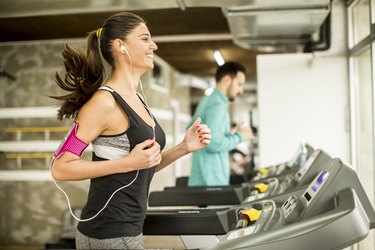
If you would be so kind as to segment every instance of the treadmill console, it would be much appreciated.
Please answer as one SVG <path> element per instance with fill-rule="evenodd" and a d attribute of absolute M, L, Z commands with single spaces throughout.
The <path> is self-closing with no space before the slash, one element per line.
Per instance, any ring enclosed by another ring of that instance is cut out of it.
<path fill-rule="evenodd" d="M 229 232 L 225 237 L 228 240 L 236 239 L 237 238 L 250 235 L 261 231 L 269 225 L 274 217 L 277 207 L 273 200 L 265 200 L 254 204 L 250 205 L 252 206 L 243 207 L 237 211 L 237 217 L 238 221 L 235 229 Z"/>
<path fill-rule="evenodd" d="M 318 156 L 319 156 L 320 152 L 319 150 L 315 150 L 313 154 L 311 156 L 297 172 L 294 177 L 298 180 L 299 179 L 309 170 L 312 165 Z"/>
<path fill-rule="evenodd" d="M 323 170 L 319 175 L 313 182 L 302 196 L 303 197 L 306 204 L 309 204 L 321 187 L 325 182 L 329 175 L 329 173 L 327 170 Z"/>
<path fill-rule="evenodd" d="M 292 186 L 296 185 L 301 182 L 301 181 L 307 172 L 311 169 L 313 165 L 316 161 L 321 151 L 319 150 L 315 150 L 314 152 L 308 159 L 300 169 L 293 175 L 289 175 L 281 182 L 280 187 L 280 192 L 282 192 L 288 189 Z"/>
<path fill-rule="evenodd" d="M 348 246 L 361 239 L 375 226 L 375 215 L 374 210 L 355 172 L 338 159 L 331 159 L 306 188 L 302 193 L 292 195 L 282 202 L 276 198 L 246 204 L 243 209 L 255 208 L 261 205 L 262 212 L 253 224 L 244 224 L 244 228 L 238 228 L 227 233 L 213 249 L 229 249 L 234 247 L 241 248 L 249 247 L 264 250 L 278 247 L 282 249 L 290 249 L 293 245 L 302 249 L 302 243 L 305 248 L 306 241 L 310 241 L 310 249 L 316 249 L 314 245 L 315 239 L 326 239 L 321 242 L 324 249 L 331 249 L 339 246 Z M 353 227 L 351 232 L 347 233 L 348 229 L 343 225 L 355 223 L 352 221 L 360 221 L 363 228 L 357 229 Z M 348 213 L 355 208 L 356 212 Z M 238 217 L 239 222 L 242 217 Z M 342 218 L 345 213 L 345 219 Z"/>
<path fill-rule="evenodd" d="M 256 183 L 250 186 L 249 188 L 250 194 L 242 203 L 246 203 L 252 201 L 264 198 L 269 196 L 275 193 L 278 189 L 279 185 L 279 180 L 276 178 L 272 177 L 262 182 Z"/>

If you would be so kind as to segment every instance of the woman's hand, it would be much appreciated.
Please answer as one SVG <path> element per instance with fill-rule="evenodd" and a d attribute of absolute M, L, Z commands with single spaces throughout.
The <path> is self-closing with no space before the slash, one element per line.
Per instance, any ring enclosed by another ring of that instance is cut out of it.
<path fill-rule="evenodd" d="M 208 127 L 208 126 L 204 124 L 200 124 L 201 120 L 201 118 L 197 118 L 193 124 L 187 131 L 185 135 L 184 139 L 182 143 L 186 148 L 187 152 L 190 153 L 201 149 L 205 147 L 209 144 L 210 144 L 211 135 L 211 131 Z"/>
<path fill-rule="evenodd" d="M 161 159 L 160 145 L 155 141 L 155 138 L 151 139 L 153 140 L 150 139 L 136 145 L 130 153 L 125 158 L 124 156 L 124 161 L 126 158 L 126 161 L 131 162 L 132 170 L 144 169 L 156 166 L 160 163 Z"/>

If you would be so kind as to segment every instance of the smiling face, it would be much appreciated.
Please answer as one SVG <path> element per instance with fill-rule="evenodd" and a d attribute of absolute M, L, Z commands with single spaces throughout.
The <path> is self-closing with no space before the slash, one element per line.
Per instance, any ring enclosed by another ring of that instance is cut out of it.
<path fill-rule="evenodd" d="M 135 28 L 132 32 L 128 34 L 126 41 L 124 43 L 125 48 L 129 54 L 124 56 L 130 56 L 132 61 L 132 67 L 135 68 L 147 70 L 153 69 L 154 65 L 153 60 L 154 56 L 154 52 L 158 48 L 154 41 L 151 39 L 151 35 L 147 27 L 143 22 L 137 26 Z"/>

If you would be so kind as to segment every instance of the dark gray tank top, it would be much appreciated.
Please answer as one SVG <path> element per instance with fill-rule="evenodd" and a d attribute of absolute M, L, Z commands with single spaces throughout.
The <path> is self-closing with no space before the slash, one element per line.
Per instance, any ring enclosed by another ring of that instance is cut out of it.
<path fill-rule="evenodd" d="M 129 186 L 116 193 L 110 201 L 107 207 L 94 219 L 86 222 L 80 222 L 77 229 L 83 234 L 92 238 L 103 239 L 127 236 L 136 236 L 142 233 L 143 225 L 146 213 L 149 188 L 155 169 L 155 167 L 143 170 L 140 170 L 135 181 Z M 153 130 L 126 102 L 121 96 L 109 87 L 101 87 L 100 90 L 105 90 L 110 92 L 113 96 L 118 104 L 123 108 L 129 119 L 129 126 L 127 130 L 121 134 L 108 136 L 101 135 L 92 142 L 93 148 L 93 161 L 111 160 L 125 156 L 138 144 L 153 137 Z M 84 219 L 94 216 L 105 204 L 114 191 L 123 186 L 128 184 L 134 180 L 137 173 L 137 170 L 122 174 L 117 174 L 91 179 L 88 200 L 82 211 L 81 218 Z M 165 134 L 155 118 L 155 134 L 156 140 L 160 145 L 162 151 L 166 142 Z"/>

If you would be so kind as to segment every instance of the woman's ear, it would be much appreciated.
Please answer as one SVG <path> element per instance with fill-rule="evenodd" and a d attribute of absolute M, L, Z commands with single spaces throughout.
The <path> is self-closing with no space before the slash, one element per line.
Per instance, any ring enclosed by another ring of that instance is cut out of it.
<path fill-rule="evenodd" d="M 123 52 L 121 48 L 123 45 L 123 41 L 121 41 L 121 40 L 117 38 L 117 40 L 116 38 L 113 42 L 113 46 L 116 51 L 120 53 L 124 53 Z"/>

